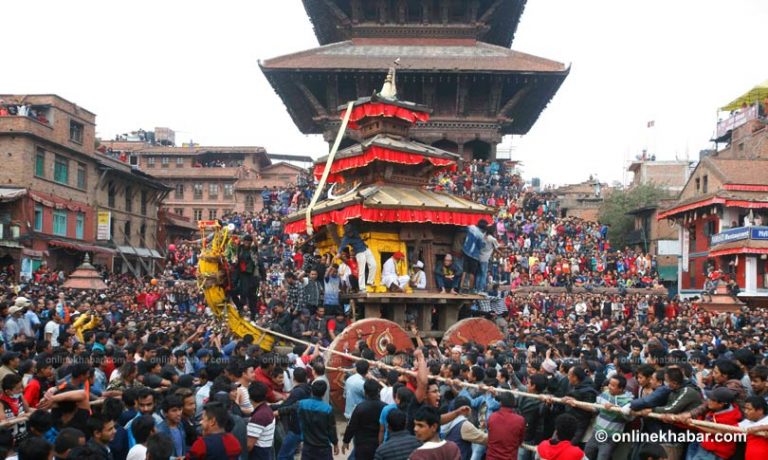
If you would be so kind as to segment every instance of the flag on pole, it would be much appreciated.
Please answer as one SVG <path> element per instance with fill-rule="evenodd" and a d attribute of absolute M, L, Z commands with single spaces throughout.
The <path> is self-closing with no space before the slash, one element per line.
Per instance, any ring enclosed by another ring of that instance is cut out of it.
<path fill-rule="evenodd" d="M 647 128 L 651 128 L 654 127 L 655 123 L 655 121 L 653 120 L 647 122 Z"/>

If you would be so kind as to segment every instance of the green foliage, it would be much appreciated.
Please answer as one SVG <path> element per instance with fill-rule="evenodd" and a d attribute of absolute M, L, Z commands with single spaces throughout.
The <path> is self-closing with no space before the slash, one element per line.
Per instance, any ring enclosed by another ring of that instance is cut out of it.
<path fill-rule="evenodd" d="M 626 214 L 629 212 L 641 208 L 657 204 L 659 200 L 669 198 L 669 192 L 656 184 L 650 183 L 627 189 L 614 189 L 605 199 L 600 209 L 599 218 L 601 223 L 609 225 L 608 237 L 613 248 L 622 249 L 627 245 L 626 240 L 629 233 L 634 230 L 634 216 Z"/>

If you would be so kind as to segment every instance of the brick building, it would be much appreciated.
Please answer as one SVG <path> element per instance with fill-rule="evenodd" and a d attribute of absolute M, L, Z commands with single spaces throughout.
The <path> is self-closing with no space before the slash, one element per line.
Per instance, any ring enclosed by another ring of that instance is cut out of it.
<path fill-rule="evenodd" d="M 680 277 L 681 292 L 691 294 L 702 291 L 709 270 L 718 269 L 736 279 L 741 291 L 740 297 L 755 301 L 768 298 L 768 260 L 768 183 L 768 131 L 761 100 L 745 101 L 743 108 L 735 110 L 718 123 L 718 136 L 715 140 L 722 149 L 703 157 L 690 176 L 677 201 L 659 213 L 658 218 L 670 220 L 680 225 L 679 235 L 681 242 Z"/>
<path fill-rule="evenodd" d="M 559 187 L 554 190 L 559 202 L 559 209 L 562 217 L 577 217 L 589 221 L 598 221 L 599 212 L 604 199 L 605 194 L 608 190 L 608 184 L 602 183 L 598 180 L 590 176 L 588 180 L 577 184 L 572 184 Z"/>
<path fill-rule="evenodd" d="M 628 234 L 626 240 L 629 245 L 644 252 L 648 252 L 656 257 L 657 269 L 662 280 L 672 293 L 677 292 L 678 270 L 678 260 L 681 254 L 678 236 L 679 230 L 676 223 L 669 221 L 659 221 L 657 217 L 660 211 L 672 205 L 676 199 L 668 199 L 630 211 L 628 214 L 634 217 L 634 230 Z M 658 161 L 653 157 L 649 157 L 644 153 L 629 165 L 628 171 L 633 173 L 633 179 L 629 186 L 631 188 L 643 185 L 654 184 L 668 191 L 670 197 L 676 197 L 683 189 L 691 171 L 690 162 L 685 160 L 665 161 Z"/>
<path fill-rule="evenodd" d="M 154 144 L 150 140 L 130 141 L 119 140 L 103 142 L 103 146 L 110 155 L 121 158 L 167 185 L 171 190 L 162 204 L 172 222 L 208 220 L 219 218 L 230 212 L 258 211 L 262 209 L 261 192 L 266 189 L 282 188 L 298 183 L 307 170 L 286 161 L 272 163 L 271 157 L 263 147 L 250 146 L 246 147 L 184 146 L 180 147 Z M 282 155 L 273 155 L 277 158 L 299 161 L 312 160 L 305 157 Z"/>
<path fill-rule="evenodd" d="M 79 106 L 56 95 L 0 95 L 0 148 L 4 161 L 0 176 L 3 189 L 0 195 L 0 222 L 2 226 L 2 239 L 0 243 L 0 264 L 13 265 L 18 273 L 29 274 L 45 262 L 52 268 L 70 271 L 80 263 L 87 252 L 94 262 L 112 268 L 113 260 L 120 255 L 119 245 L 145 249 L 134 253 L 135 258 L 159 258 L 152 239 L 143 238 L 141 234 L 155 234 L 157 223 L 157 205 L 166 187 L 126 164 L 111 160 L 96 152 L 95 115 Z M 110 221 L 115 225 L 120 219 L 131 222 L 127 237 L 114 241 L 115 231 L 109 232 Z M 129 201 L 135 210 L 122 208 Z"/>

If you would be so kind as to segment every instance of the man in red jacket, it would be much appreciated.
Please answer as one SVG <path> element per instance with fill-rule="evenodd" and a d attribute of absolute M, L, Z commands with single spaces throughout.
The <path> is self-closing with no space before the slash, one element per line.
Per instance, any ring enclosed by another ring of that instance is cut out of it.
<path fill-rule="evenodd" d="M 585 457 L 582 450 L 570 442 L 576 433 L 578 421 L 575 417 L 569 414 L 560 414 L 555 421 L 555 436 L 550 439 L 542 441 L 537 447 L 538 456 L 543 460 L 583 460 Z"/>
<path fill-rule="evenodd" d="M 740 409 L 734 402 L 736 398 L 736 393 L 732 390 L 726 387 L 718 387 L 713 390 L 707 392 L 707 410 L 701 419 L 706 421 L 728 425 L 737 426 L 742 417 Z M 699 429 L 704 432 L 712 433 L 709 438 L 701 442 L 694 442 L 689 444 L 686 458 L 699 458 L 695 455 L 700 451 L 711 454 L 719 458 L 727 459 L 734 455 L 736 448 L 736 442 L 726 442 L 716 441 L 714 434 L 717 431 L 710 431 L 706 429 Z"/>
<path fill-rule="evenodd" d="M 487 445 L 486 460 L 504 460 L 517 458 L 518 450 L 523 442 L 525 431 L 525 419 L 513 411 L 515 401 L 514 397 L 511 393 L 501 392 L 496 395 L 496 399 L 500 402 L 501 408 L 490 416 L 488 423 L 488 440 Z"/>

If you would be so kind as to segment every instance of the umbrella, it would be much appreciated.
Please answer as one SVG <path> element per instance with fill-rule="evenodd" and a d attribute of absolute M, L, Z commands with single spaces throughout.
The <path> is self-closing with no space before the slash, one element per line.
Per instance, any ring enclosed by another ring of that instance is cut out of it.
<path fill-rule="evenodd" d="M 724 111 L 732 111 L 740 108 L 745 104 L 748 106 L 761 101 L 768 97 L 768 80 L 767 80 L 755 86 L 744 94 L 734 100 L 720 109 Z"/>

